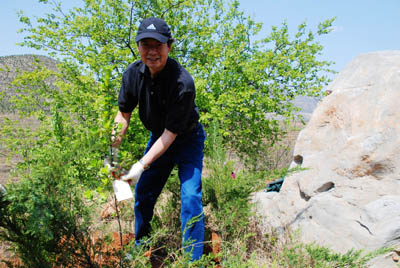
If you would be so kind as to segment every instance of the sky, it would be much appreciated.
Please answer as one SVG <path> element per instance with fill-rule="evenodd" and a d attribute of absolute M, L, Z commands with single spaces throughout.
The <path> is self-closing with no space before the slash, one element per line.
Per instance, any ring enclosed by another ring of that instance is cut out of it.
<path fill-rule="evenodd" d="M 322 52 L 321 59 L 334 62 L 333 69 L 339 72 L 353 59 L 360 54 L 377 51 L 388 50 L 400 50 L 400 0 L 266 0 L 240 0 L 240 7 L 246 14 L 250 15 L 258 22 L 263 22 L 263 27 L 259 36 L 267 36 L 271 31 L 271 26 L 279 26 L 286 20 L 290 32 L 294 34 L 299 24 L 306 22 L 310 30 L 316 30 L 318 23 L 336 16 L 332 32 L 317 39 L 324 47 Z M 39 17 L 50 10 L 37 0 L 0 0 L 1 5 L 0 14 L 0 56 L 27 54 L 35 54 L 46 55 L 46 52 L 15 45 L 23 40 L 23 35 L 17 31 L 24 26 L 18 21 L 17 12 L 22 9 L 25 15 Z M 62 7 L 69 8 L 78 5 L 83 0 L 62 0 Z"/>

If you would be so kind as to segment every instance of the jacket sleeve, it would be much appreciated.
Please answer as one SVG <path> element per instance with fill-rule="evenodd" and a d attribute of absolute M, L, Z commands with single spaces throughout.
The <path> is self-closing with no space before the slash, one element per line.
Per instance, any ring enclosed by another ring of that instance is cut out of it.
<path fill-rule="evenodd" d="M 124 72 L 122 77 L 121 86 L 118 98 L 118 102 L 119 110 L 122 112 L 128 113 L 132 112 L 135 107 L 137 106 L 138 102 L 138 89 L 135 82 L 135 73 L 132 69 L 128 67 L 128 69 Z"/>

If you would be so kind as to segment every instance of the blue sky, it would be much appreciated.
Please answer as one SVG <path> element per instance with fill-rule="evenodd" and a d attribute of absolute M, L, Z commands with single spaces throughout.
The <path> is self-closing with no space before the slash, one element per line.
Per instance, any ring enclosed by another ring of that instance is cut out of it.
<path fill-rule="evenodd" d="M 400 50 L 400 0 L 279 0 L 241 0 L 241 8 L 248 14 L 253 16 L 256 21 L 264 23 L 260 36 L 268 35 L 273 25 L 280 26 L 285 19 L 293 33 L 299 24 L 306 21 L 309 27 L 315 30 L 319 22 L 323 21 L 329 18 L 336 17 L 333 32 L 319 39 L 324 48 L 322 59 L 337 62 L 332 66 L 336 71 L 340 71 L 356 56 L 363 53 L 384 50 Z M 0 11 L 0 56 L 34 53 L 39 54 L 47 53 L 17 46 L 16 43 L 23 41 L 23 35 L 16 32 L 23 26 L 18 22 L 16 11 L 23 10 L 26 15 L 40 17 L 46 10 L 45 5 L 38 3 L 38 0 L 1 0 L 2 4 Z M 64 0 L 62 5 L 68 8 L 78 4 L 82 0 Z"/>

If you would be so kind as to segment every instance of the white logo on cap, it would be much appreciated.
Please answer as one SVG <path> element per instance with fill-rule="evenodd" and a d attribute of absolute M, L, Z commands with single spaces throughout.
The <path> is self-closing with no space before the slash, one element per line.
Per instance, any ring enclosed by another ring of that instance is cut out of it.
<path fill-rule="evenodd" d="M 156 26 L 155 28 L 154 24 L 152 24 L 148 26 L 147 29 L 156 30 Z"/>

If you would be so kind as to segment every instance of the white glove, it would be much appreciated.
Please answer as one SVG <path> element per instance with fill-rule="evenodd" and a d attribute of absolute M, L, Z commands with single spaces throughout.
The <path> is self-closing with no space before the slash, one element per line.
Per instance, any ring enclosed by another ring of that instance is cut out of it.
<path fill-rule="evenodd" d="M 131 168 L 128 173 L 128 174 L 121 176 L 121 180 L 128 181 L 130 181 L 130 185 L 135 184 L 137 183 L 140 177 L 144 170 L 143 164 L 139 162 L 136 162 Z"/>

